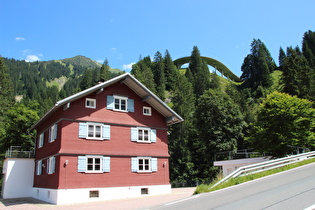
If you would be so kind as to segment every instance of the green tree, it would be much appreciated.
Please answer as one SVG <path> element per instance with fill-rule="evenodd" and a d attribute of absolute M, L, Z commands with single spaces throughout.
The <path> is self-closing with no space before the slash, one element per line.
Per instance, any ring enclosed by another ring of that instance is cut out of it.
<path fill-rule="evenodd" d="M 147 57 L 145 57 L 137 63 L 132 66 L 131 74 L 133 75 L 143 84 L 151 91 L 156 94 L 156 85 L 154 81 L 154 75 L 151 68 L 151 59 L 148 55 Z"/>
<path fill-rule="evenodd" d="M 260 86 L 264 88 L 267 88 L 271 86 L 272 82 L 270 74 L 276 67 L 276 65 L 268 50 L 263 42 L 258 39 L 254 39 L 251 45 L 251 54 L 248 54 L 245 58 L 241 68 L 242 72 L 243 72 L 240 78 L 244 80 L 243 87 L 246 88 L 251 88 L 253 92 L 257 90 Z M 257 95 L 257 98 L 261 96 L 260 91 Z"/>
<path fill-rule="evenodd" d="M 282 69 L 284 62 L 285 57 L 286 59 L 286 54 L 282 48 L 283 47 L 280 47 L 279 54 L 279 68 Z"/>
<path fill-rule="evenodd" d="M 194 46 L 191 55 L 190 59 L 189 68 L 194 78 L 193 84 L 194 86 L 194 92 L 196 96 L 197 97 L 203 94 L 204 91 L 210 88 L 210 72 L 207 65 L 205 61 L 201 58 L 199 50 L 197 46 Z"/>
<path fill-rule="evenodd" d="M 198 130 L 198 141 L 196 141 L 199 148 L 195 151 L 199 154 L 196 158 L 198 162 L 196 164 L 198 173 L 198 177 L 205 179 L 214 178 L 216 174 L 212 169 L 214 158 L 216 153 L 224 151 L 237 150 L 237 143 L 239 139 L 243 138 L 243 130 L 246 125 L 242 114 L 238 105 L 225 93 L 218 89 L 211 89 L 206 91 L 198 100 L 197 104 L 195 117 L 197 122 L 196 127 Z"/>
<path fill-rule="evenodd" d="M 313 108 L 314 104 L 306 99 L 301 99 L 295 96 L 291 96 L 285 93 L 273 92 L 267 96 L 267 98 L 260 104 L 257 115 L 257 120 L 254 126 L 254 130 L 249 140 L 255 149 L 265 152 L 275 157 L 281 157 L 291 153 L 297 147 L 304 147 L 314 149 L 315 147 L 315 109 Z"/>
<path fill-rule="evenodd" d="M 282 82 L 284 87 L 283 86 L 283 91 L 291 95 L 295 95 L 302 98 L 312 99 L 314 85 L 314 71 L 310 67 L 306 59 L 303 55 L 298 48 L 293 49 L 291 46 L 287 50 L 287 57 L 284 59 L 283 68 Z"/>
<path fill-rule="evenodd" d="M 82 77 L 82 79 L 80 83 L 80 85 L 79 85 L 81 90 L 84 90 L 88 88 L 93 86 L 95 84 L 92 84 L 93 79 L 92 78 L 92 71 L 89 69 L 85 71 Z"/>
<path fill-rule="evenodd" d="M 5 135 L 1 137 L 1 152 L 5 151 L 11 146 L 22 146 L 22 148 L 28 150 L 34 148 L 34 143 L 35 131 L 29 132 L 29 130 L 34 123 L 40 119 L 37 113 L 38 103 L 32 102 L 28 107 L 21 103 L 17 103 L 7 111 L 7 113 L 4 123 Z"/>
<path fill-rule="evenodd" d="M 100 79 L 106 81 L 110 79 L 111 79 L 110 66 L 109 67 L 108 62 L 107 58 L 106 58 L 100 70 Z"/>
<path fill-rule="evenodd" d="M 180 182 L 181 183 L 186 183 L 195 179 L 194 161 L 193 142 L 196 133 L 194 124 L 195 98 L 192 85 L 184 75 L 178 74 L 178 78 L 175 82 L 173 86 L 175 89 L 173 93 L 172 102 L 174 104 L 173 109 L 175 111 L 184 118 L 184 122 L 177 124 L 171 126 L 170 131 L 169 141 L 170 161 L 170 169 L 171 179 L 173 184 Z"/>
<path fill-rule="evenodd" d="M 304 33 L 302 44 L 302 49 L 304 57 L 308 60 L 310 66 L 314 68 L 315 68 L 315 32 L 313 32 L 309 30 L 309 31 Z"/>
<path fill-rule="evenodd" d="M 173 62 L 170 54 L 168 50 L 166 50 L 164 57 L 164 68 L 166 84 L 166 90 L 171 90 L 175 89 L 174 85 L 178 77 L 179 72 L 178 71 L 177 67 L 175 66 Z"/>
<path fill-rule="evenodd" d="M 164 66 L 164 61 L 161 53 L 158 51 L 155 55 L 153 64 L 152 65 L 152 71 L 154 75 L 154 78 L 156 87 L 157 95 L 160 99 L 164 101 L 165 99 L 165 93 L 166 87 L 165 83 L 166 83 L 165 79 Z"/>
<path fill-rule="evenodd" d="M 13 90 L 12 82 L 8 73 L 8 71 L 6 65 L 5 65 L 3 60 L 0 56 L 0 118 L 4 115 L 7 109 L 12 105 L 14 101 Z"/>
<path fill-rule="evenodd" d="M 5 131 L 4 130 L 4 118 L 8 109 L 14 104 L 13 88 L 11 80 L 6 66 L 4 63 L 3 59 L 0 56 L 0 136 L 3 136 Z"/>

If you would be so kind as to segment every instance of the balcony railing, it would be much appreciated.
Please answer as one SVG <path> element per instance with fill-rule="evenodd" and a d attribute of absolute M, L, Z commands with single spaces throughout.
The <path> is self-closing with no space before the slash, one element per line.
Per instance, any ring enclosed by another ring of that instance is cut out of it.
<path fill-rule="evenodd" d="M 20 146 L 12 146 L 6 151 L 5 158 L 34 158 L 34 151 L 28 151 L 22 150 L 22 147 Z"/>
<path fill-rule="evenodd" d="M 265 154 L 263 153 L 253 151 L 253 149 L 244 149 L 242 150 L 232 151 L 228 151 L 220 152 L 215 154 L 215 161 L 231 160 L 238 159 L 250 158 L 261 157 L 265 156 Z"/>

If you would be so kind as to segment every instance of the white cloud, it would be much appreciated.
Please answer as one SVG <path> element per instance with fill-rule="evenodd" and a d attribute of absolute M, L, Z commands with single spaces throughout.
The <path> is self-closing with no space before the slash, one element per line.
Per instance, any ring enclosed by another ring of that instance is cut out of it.
<path fill-rule="evenodd" d="M 42 58 L 43 56 L 44 55 L 40 53 L 36 54 L 32 53 L 33 52 L 29 49 L 26 49 L 22 51 L 23 55 L 23 56 L 27 57 L 25 59 L 26 62 L 30 62 L 39 61 L 41 56 Z"/>
<path fill-rule="evenodd" d="M 18 41 L 24 41 L 26 39 L 23 37 L 16 37 L 15 40 Z"/>
<path fill-rule="evenodd" d="M 36 55 L 27 55 L 25 61 L 27 62 L 31 62 L 38 61 L 41 59 Z"/>
<path fill-rule="evenodd" d="M 132 69 L 132 65 L 136 63 L 133 62 L 129 64 L 125 64 L 122 66 L 123 70 L 128 71 L 130 71 Z"/>

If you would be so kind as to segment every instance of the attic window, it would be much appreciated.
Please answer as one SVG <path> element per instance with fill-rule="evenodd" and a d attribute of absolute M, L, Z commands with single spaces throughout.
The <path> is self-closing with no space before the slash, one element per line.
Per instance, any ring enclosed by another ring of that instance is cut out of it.
<path fill-rule="evenodd" d="M 86 108 L 96 108 L 96 99 L 86 98 L 86 103 L 85 104 Z"/>
<path fill-rule="evenodd" d="M 143 110 L 143 115 L 150 116 L 151 116 L 151 107 L 145 107 L 144 105 Z"/>

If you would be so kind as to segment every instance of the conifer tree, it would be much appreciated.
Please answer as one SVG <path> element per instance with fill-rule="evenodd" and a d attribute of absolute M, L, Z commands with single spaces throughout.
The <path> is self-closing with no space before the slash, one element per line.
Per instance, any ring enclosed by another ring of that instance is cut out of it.
<path fill-rule="evenodd" d="M 199 50 L 197 46 L 194 46 L 193 49 L 190 59 L 189 68 L 194 78 L 194 92 L 196 96 L 197 97 L 203 94 L 204 91 L 210 88 L 210 73 L 207 65 L 206 62 L 202 60 Z"/>
<path fill-rule="evenodd" d="M 92 84 L 92 71 L 89 69 L 85 71 L 82 77 L 82 79 L 80 83 L 80 89 L 83 90 L 87 89 L 88 88 L 93 86 L 95 84 Z"/>
<path fill-rule="evenodd" d="M 284 63 L 284 60 L 286 56 L 286 55 L 283 49 L 281 48 L 283 47 L 280 47 L 279 54 L 279 67 L 281 70 Z"/>
<path fill-rule="evenodd" d="M 309 66 L 307 61 L 303 54 L 302 54 L 298 48 L 293 49 L 291 46 L 287 50 L 287 56 L 284 60 L 282 82 L 284 86 L 283 91 L 291 95 L 295 95 L 302 98 L 311 99 L 313 98 L 313 81 L 314 77 L 313 70 Z"/>
<path fill-rule="evenodd" d="M 195 122 L 194 118 L 195 104 L 195 98 L 192 85 L 184 75 L 178 74 L 178 77 L 175 82 L 173 87 L 174 89 L 172 100 L 174 106 L 171 108 L 184 118 L 184 122 L 178 124 L 172 125 L 170 129 L 169 144 L 169 150 L 171 155 L 170 160 L 171 179 L 173 183 L 181 182 L 186 183 L 195 179 L 194 160 L 193 144 L 195 137 Z"/>
<path fill-rule="evenodd" d="M 171 56 L 168 50 L 166 50 L 164 58 L 164 69 L 166 84 L 166 90 L 171 90 L 175 88 L 173 86 L 176 81 L 178 77 L 178 73 L 179 73 L 177 68 L 174 64 L 172 60 Z"/>
<path fill-rule="evenodd" d="M 302 44 L 302 48 L 303 54 L 308 61 L 311 67 L 315 67 L 315 32 L 313 32 L 309 30 L 309 31 L 304 33 Z"/>
<path fill-rule="evenodd" d="M 133 65 L 131 72 L 132 76 L 133 75 L 150 90 L 154 93 L 156 94 L 156 86 L 154 80 L 154 76 L 151 67 L 151 60 L 149 56 L 145 57 L 137 63 Z"/>
<path fill-rule="evenodd" d="M 241 78 L 245 81 L 242 86 L 246 88 L 250 88 L 254 91 L 257 90 L 259 86 L 266 88 L 270 87 L 272 83 L 271 79 L 270 74 L 276 67 L 275 63 L 264 43 L 258 39 L 257 41 L 255 38 L 251 44 L 251 53 L 246 56 L 242 65 L 242 72 Z"/>
<path fill-rule="evenodd" d="M 100 79 L 106 81 L 110 79 L 111 78 L 110 67 L 109 67 L 107 58 L 106 58 L 100 70 Z"/>
<path fill-rule="evenodd" d="M 154 78 L 156 87 L 157 95 L 160 99 L 164 101 L 165 97 L 165 92 L 166 88 L 165 83 L 164 62 L 162 55 L 159 51 L 155 54 L 153 65 L 152 63 L 152 71 L 154 75 Z"/>
<path fill-rule="evenodd" d="M 2 58 L 0 56 L 0 142 L 2 141 L 5 134 L 5 127 L 4 120 L 7 114 L 7 110 L 14 104 L 14 99 L 12 83 L 8 73 L 7 67 L 6 67 Z"/>
<path fill-rule="evenodd" d="M 14 103 L 13 89 L 12 82 L 8 73 L 8 71 L 6 65 L 5 65 L 3 60 L 0 56 L 0 119 L 2 118 L 8 108 Z"/>

